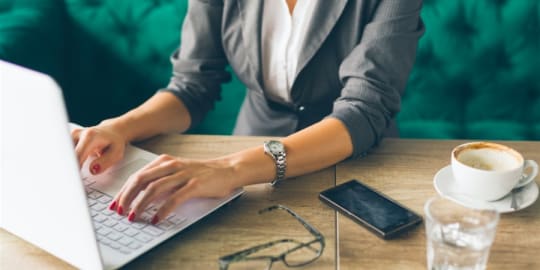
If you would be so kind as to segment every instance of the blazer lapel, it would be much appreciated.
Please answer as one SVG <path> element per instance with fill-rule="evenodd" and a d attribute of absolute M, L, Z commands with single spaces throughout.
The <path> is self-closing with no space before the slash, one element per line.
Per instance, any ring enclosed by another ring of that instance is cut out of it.
<path fill-rule="evenodd" d="M 347 0 L 334 0 L 330 1 L 322 0 L 318 0 L 316 4 L 311 22 L 307 29 L 306 35 L 302 45 L 303 49 L 299 57 L 295 78 L 297 77 L 300 72 L 314 55 L 328 36 L 340 17 L 346 5 Z"/>
<path fill-rule="evenodd" d="M 334 0 L 332 1 L 318 0 L 315 7 L 312 21 L 307 29 L 306 37 L 302 45 L 304 49 L 300 55 L 296 73 L 295 79 L 308 62 L 315 54 L 327 37 L 340 17 L 346 5 L 347 0 Z M 261 52 L 262 8 L 263 2 L 254 0 L 238 0 L 239 9 L 242 22 L 242 36 L 248 60 L 258 85 L 262 90 L 262 56 Z"/>
<path fill-rule="evenodd" d="M 257 83 L 261 90 L 263 89 L 262 84 L 262 66 L 261 44 L 262 6 L 263 2 L 254 0 L 239 0 L 238 2 L 242 24 L 242 37 L 246 51 L 247 57 L 254 75 Z"/>

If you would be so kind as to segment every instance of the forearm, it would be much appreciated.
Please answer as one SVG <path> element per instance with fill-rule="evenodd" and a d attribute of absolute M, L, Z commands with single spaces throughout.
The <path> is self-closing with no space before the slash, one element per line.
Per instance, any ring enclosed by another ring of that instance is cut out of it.
<path fill-rule="evenodd" d="M 172 93 L 166 92 L 157 92 L 154 96 L 138 107 L 128 112 L 121 116 L 114 118 L 105 120 L 99 125 L 110 125 L 117 131 L 129 142 L 142 140 L 159 134 L 176 131 L 181 132 L 185 131 L 190 125 L 191 121 L 190 115 L 184 104 L 176 97 Z"/>
<path fill-rule="evenodd" d="M 287 178 L 301 175 L 328 167 L 350 156 L 352 152 L 352 144 L 350 136 L 346 128 L 341 121 L 334 118 L 326 118 L 320 122 L 284 138 L 281 140 L 285 146 L 287 153 L 287 167 L 286 176 Z M 271 157 L 265 154 L 262 145 L 261 146 L 252 148 L 236 153 L 229 155 L 221 160 L 233 166 L 238 175 L 238 179 L 234 179 L 236 186 L 269 182 L 275 178 L 276 174 L 276 169 L 275 164 Z"/>

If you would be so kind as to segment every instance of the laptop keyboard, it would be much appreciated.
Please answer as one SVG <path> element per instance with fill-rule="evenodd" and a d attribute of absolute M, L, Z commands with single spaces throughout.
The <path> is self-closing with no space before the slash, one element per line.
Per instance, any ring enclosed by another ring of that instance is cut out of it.
<path fill-rule="evenodd" d="M 127 217 L 118 215 L 115 211 L 108 210 L 108 207 L 113 198 L 106 194 L 86 186 L 87 196 L 94 227 L 97 237 L 98 242 L 124 254 L 129 254 L 137 250 L 154 239 L 173 229 L 187 220 L 185 217 L 172 214 L 155 225 L 150 224 L 150 221 L 158 209 L 155 205 L 150 205 L 135 222 L 128 221 Z"/>

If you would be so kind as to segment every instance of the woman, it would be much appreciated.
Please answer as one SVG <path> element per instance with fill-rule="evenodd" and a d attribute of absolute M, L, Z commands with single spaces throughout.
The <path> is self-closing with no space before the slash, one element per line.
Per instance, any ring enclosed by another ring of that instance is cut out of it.
<path fill-rule="evenodd" d="M 139 107 L 119 117 L 106 120 L 94 127 L 74 130 L 72 134 L 80 163 L 95 155 L 89 169 L 94 174 L 101 173 L 122 158 L 127 143 L 144 139 L 162 133 L 175 131 L 183 132 L 200 121 L 219 96 L 221 84 L 231 78 L 224 68 L 229 64 L 248 90 L 233 133 L 240 135 L 260 135 L 283 136 L 281 140 L 210 160 L 193 160 L 162 155 L 130 178 L 109 206 L 132 221 L 156 198 L 165 195 L 165 202 L 152 220 L 154 224 L 163 219 L 180 204 L 193 197 L 222 197 L 239 187 L 252 184 L 278 181 L 328 167 L 344 159 L 362 156 L 384 136 L 398 135 L 394 119 L 399 109 L 401 96 L 414 61 L 417 42 L 424 29 L 420 17 L 421 0 L 410 1 L 394 0 L 342 0 L 338 1 L 288 0 L 257 1 L 251 0 L 191 0 L 183 26 L 181 47 L 172 55 L 173 76 L 167 88 L 161 90 Z M 143 197 L 133 204 L 134 198 L 144 189 Z"/>

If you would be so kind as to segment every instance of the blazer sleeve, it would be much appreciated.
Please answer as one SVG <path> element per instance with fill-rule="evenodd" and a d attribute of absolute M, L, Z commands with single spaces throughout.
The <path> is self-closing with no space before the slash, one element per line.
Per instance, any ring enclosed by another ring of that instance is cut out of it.
<path fill-rule="evenodd" d="M 424 31 L 424 26 L 420 18 L 420 13 L 422 4 L 421 0 L 390 0 L 381 1 L 375 10 L 369 23 L 365 26 L 360 42 L 344 60 L 340 65 L 339 74 L 343 87 L 340 97 L 334 102 L 333 112 L 329 116 L 342 120 L 349 132 L 353 145 L 352 159 L 365 155 L 368 150 L 378 144 L 385 131 L 400 110 L 401 96 L 404 90 L 416 56 L 417 43 Z"/>
<path fill-rule="evenodd" d="M 221 22 L 223 10 L 223 2 L 219 0 L 189 0 L 186 16 L 183 23 L 181 34 L 181 44 L 171 57 L 173 73 L 168 86 L 160 91 L 167 91 L 172 93 L 184 103 L 191 115 L 191 128 L 201 122 L 207 112 L 213 108 L 215 101 L 221 99 L 221 84 L 231 80 L 230 74 L 226 71 L 227 61 L 221 41 Z"/>

